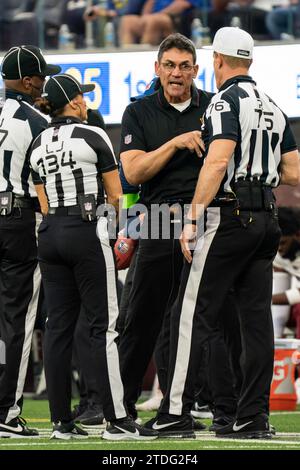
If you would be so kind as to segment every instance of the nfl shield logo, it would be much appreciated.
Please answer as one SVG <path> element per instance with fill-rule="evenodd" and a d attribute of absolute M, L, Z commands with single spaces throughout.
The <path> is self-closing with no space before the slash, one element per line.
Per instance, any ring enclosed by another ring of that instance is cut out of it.
<path fill-rule="evenodd" d="M 4 207 L 5 206 L 8 204 L 8 198 L 6 197 L 2 197 L 1 199 L 1 203 Z"/>
<path fill-rule="evenodd" d="M 127 135 L 126 135 L 124 139 L 124 143 L 127 145 L 131 143 L 132 141 L 132 136 L 133 135 L 129 134 Z"/>
<path fill-rule="evenodd" d="M 92 209 L 92 203 L 90 202 L 86 202 L 84 205 L 86 211 L 91 211 Z"/>
<path fill-rule="evenodd" d="M 129 249 L 128 245 L 123 239 L 118 245 L 118 250 L 123 254 L 127 253 Z"/>

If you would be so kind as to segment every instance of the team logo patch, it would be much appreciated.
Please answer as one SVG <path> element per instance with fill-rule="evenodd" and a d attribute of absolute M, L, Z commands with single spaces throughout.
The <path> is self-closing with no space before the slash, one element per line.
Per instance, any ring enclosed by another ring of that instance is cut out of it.
<path fill-rule="evenodd" d="M 117 248 L 119 252 L 124 254 L 128 252 L 129 248 L 128 243 L 127 245 L 126 241 L 122 240 L 118 245 Z"/>
<path fill-rule="evenodd" d="M 237 52 L 238 55 L 246 57 L 249 57 L 250 53 L 250 51 L 238 49 Z"/>
<path fill-rule="evenodd" d="M 129 134 L 127 135 L 126 135 L 124 139 L 124 143 L 127 145 L 131 143 L 132 141 L 132 136 L 133 135 Z"/>

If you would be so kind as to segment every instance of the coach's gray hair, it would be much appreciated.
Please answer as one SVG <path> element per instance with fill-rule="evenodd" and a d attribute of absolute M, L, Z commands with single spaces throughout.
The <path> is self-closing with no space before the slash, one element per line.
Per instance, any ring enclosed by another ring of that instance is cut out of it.
<path fill-rule="evenodd" d="M 196 62 L 196 50 L 194 45 L 192 41 L 185 36 L 179 33 L 171 34 L 161 42 L 158 52 L 158 62 L 160 62 L 163 54 L 170 49 L 174 48 L 191 53 L 193 57 L 193 64 L 197 63 Z"/>

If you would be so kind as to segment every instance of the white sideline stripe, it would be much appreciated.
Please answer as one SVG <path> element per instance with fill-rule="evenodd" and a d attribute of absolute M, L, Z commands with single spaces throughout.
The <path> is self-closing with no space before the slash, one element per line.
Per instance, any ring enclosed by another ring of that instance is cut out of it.
<path fill-rule="evenodd" d="M 300 439 L 300 431 L 299 433 L 295 432 L 290 432 L 292 433 L 286 432 L 276 432 L 276 436 L 272 439 L 276 439 L 278 437 L 299 437 Z M 211 432 L 207 433 L 198 432 L 198 434 L 196 430 L 196 436 L 199 437 L 205 437 L 203 438 L 210 437 L 214 437 L 212 433 Z"/>
<path fill-rule="evenodd" d="M 96 436 L 100 436 L 103 430 L 104 429 L 100 430 L 99 431 L 98 433 L 94 432 L 88 432 L 89 436 L 93 437 Z M 52 434 L 53 430 L 45 432 L 43 432 L 39 431 L 39 435 L 42 436 L 50 436 Z"/>
<path fill-rule="evenodd" d="M 252 444 L 250 443 L 258 444 L 266 446 L 271 446 L 284 444 L 287 445 L 293 445 L 299 447 L 299 441 L 295 441 L 281 440 L 274 438 L 272 440 L 252 439 L 247 440 L 247 443 Z M 245 439 L 239 439 L 223 438 L 219 438 L 214 437 L 205 439 L 204 440 L 208 441 L 223 442 L 244 443 L 245 445 Z M 200 440 L 202 439 L 197 439 Z"/>
<path fill-rule="evenodd" d="M 195 250 L 183 298 L 181 309 L 180 321 L 178 330 L 179 332 L 176 357 L 176 363 L 169 396 L 169 414 L 176 415 L 182 414 L 182 400 L 187 374 L 189 364 L 192 339 L 192 334 L 196 305 L 200 283 L 208 254 L 220 223 L 220 208 L 210 208 L 207 212 L 207 228 L 204 235 L 204 240 L 201 237 L 197 243 L 204 241 L 202 249 Z"/>
<path fill-rule="evenodd" d="M 45 434 L 49 433 L 53 431 L 53 429 L 47 429 L 43 428 L 45 429 L 34 428 L 37 429 L 40 434 Z M 103 431 L 104 427 L 103 428 L 93 429 L 90 431 L 87 432 L 90 434 L 94 434 L 92 433 L 96 434 L 96 431 Z M 88 429 L 87 427 L 86 429 Z M 299 435 L 300 437 L 300 434 Z"/>
<path fill-rule="evenodd" d="M 131 446 L 133 442 L 131 441 L 105 441 L 100 439 L 91 441 L 82 441 L 74 440 L 61 442 L 53 441 L 38 443 L 40 442 L 30 442 L 33 440 L 29 438 L 27 442 L 18 443 L 14 442 L 2 444 L 0 441 L 0 447 L 7 447 L 20 446 L 24 447 L 41 446 L 48 446 L 53 445 L 57 446 L 76 445 L 92 445 L 96 444 L 100 446 L 108 443 L 113 446 L 114 444 L 118 445 L 123 444 L 121 445 Z M 223 438 L 219 439 L 212 437 L 210 439 L 206 439 L 207 442 L 222 443 L 222 442 L 231 443 L 232 445 L 227 447 L 232 448 L 235 443 L 240 443 L 245 444 L 237 448 L 242 448 L 268 447 L 272 447 L 280 445 L 287 445 L 299 448 L 299 442 L 295 441 L 282 441 L 274 439 L 272 440 L 268 440 L 252 439 L 247 441 L 247 446 L 245 443 L 245 439 L 227 439 Z M 182 439 L 178 440 L 168 439 L 157 439 L 148 441 L 144 440 L 142 443 L 152 444 L 162 443 L 163 441 L 169 443 L 179 443 L 183 444 L 188 443 L 193 443 L 201 441 L 201 439 Z M 221 449 L 225 446 L 220 447 L 216 445 L 215 449 Z M 138 441 L 134 442 L 138 444 Z"/>
<path fill-rule="evenodd" d="M 300 439 L 300 432 L 276 432 L 275 440 L 276 438 L 277 437 L 299 437 Z M 197 431 L 195 432 L 197 437 L 208 437 L 213 438 L 214 436 L 212 432 L 206 431 Z M 93 429 L 89 428 L 85 428 L 89 434 L 89 435 L 93 436 L 94 435 L 98 435 L 103 431 L 104 427 L 103 428 Z M 35 429 L 37 429 L 40 434 L 51 434 L 53 430 L 51 429 L 53 428 L 39 428 L 35 427 Z"/>
<path fill-rule="evenodd" d="M 232 446 L 222 446 L 222 448 L 221 448 L 217 446 L 210 445 L 203 447 L 202 450 L 240 450 L 244 449 L 251 450 L 257 450 L 257 449 L 264 450 L 268 450 L 272 449 L 272 447 L 264 446 L 263 449 L 260 447 L 262 446 L 254 445 L 250 447 L 252 448 L 250 448 L 247 446 L 239 446 L 235 448 Z M 289 446 L 289 450 L 298 450 L 298 447 L 294 446 Z M 280 450 L 286 450 L 286 448 L 284 448 Z"/>
<path fill-rule="evenodd" d="M 272 416 L 289 415 L 295 415 L 293 414 L 299 415 L 300 413 L 300 411 L 280 411 L 276 412 L 271 412 L 270 415 Z"/>

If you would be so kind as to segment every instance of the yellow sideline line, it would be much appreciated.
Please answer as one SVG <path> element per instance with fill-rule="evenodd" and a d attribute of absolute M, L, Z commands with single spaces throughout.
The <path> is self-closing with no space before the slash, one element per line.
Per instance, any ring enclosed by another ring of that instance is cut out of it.
<path fill-rule="evenodd" d="M 36 423 L 34 422 L 41 423 L 48 423 L 50 422 L 49 419 L 45 418 L 26 418 L 26 421 L 29 423 Z"/>

